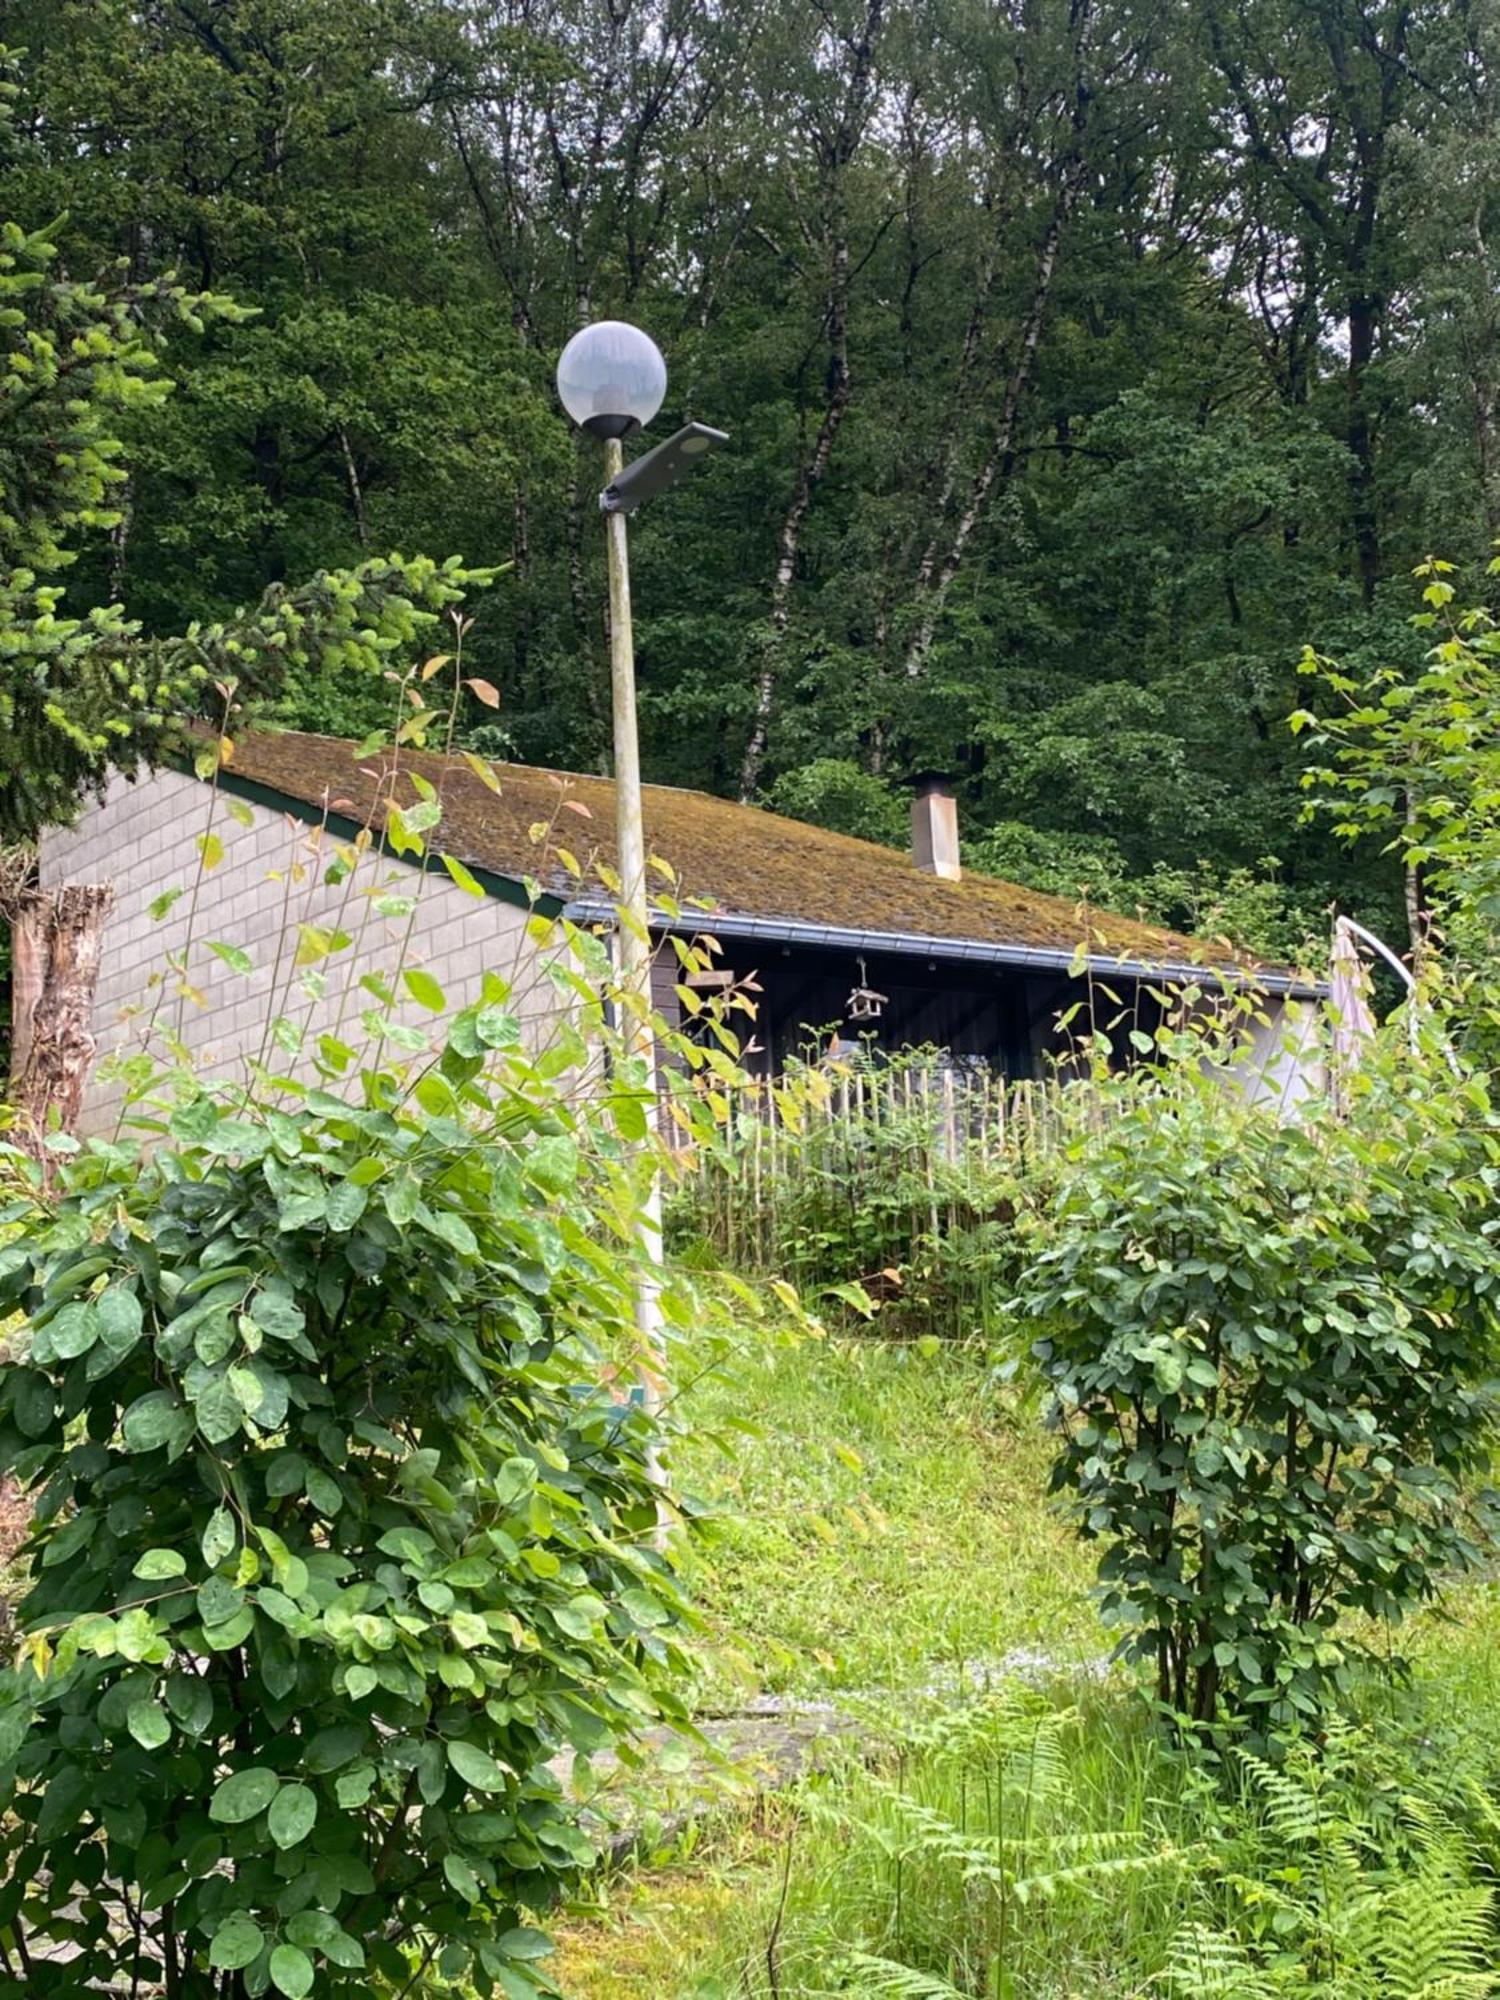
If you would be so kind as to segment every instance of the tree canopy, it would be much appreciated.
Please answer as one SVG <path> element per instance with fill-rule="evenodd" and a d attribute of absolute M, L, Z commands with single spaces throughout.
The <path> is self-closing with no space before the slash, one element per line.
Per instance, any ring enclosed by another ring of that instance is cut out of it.
<path fill-rule="evenodd" d="M 1493 275 L 1500 190 L 1491 14 L 1450 0 L 744 0 L 730 9 L 676 0 L 181 0 L 14 0 L 6 33 L 24 47 L 16 144 L 0 169 L 0 209 L 28 234 L 51 228 L 70 277 L 220 294 L 237 304 L 196 331 L 180 313 L 155 345 L 175 395 L 119 409 L 125 481 L 108 525 L 83 523 L 69 609 L 115 603 L 150 636 L 225 619 L 267 588 L 403 548 L 514 570 L 478 609 L 467 655 L 504 696 L 489 744 L 562 767 L 598 768 L 609 746 L 593 446 L 571 438 L 550 393 L 557 350 L 587 317 L 626 315 L 655 334 L 672 372 L 660 429 L 693 415 L 731 430 L 731 451 L 636 524 L 638 642 L 647 776 L 770 800 L 899 836 L 901 781 L 921 766 L 955 771 L 977 853 L 1032 854 L 1042 873 L 1184 918 L 1183 883 L 1210 903 L 1243 870 L 1272 887 L 1281 925 L 1339 895 L 1399 911 L 1399 880 L 1298 821 L 1297 656 L 1310 638 L 1348 662 L 1415 664 L 1407 573 L 1433 549 L 1480 557 L 1500 526 L 1500 374 Z M 313 666 L 284 695 L 289 721 L 356 728 L 348 686 Z"/>

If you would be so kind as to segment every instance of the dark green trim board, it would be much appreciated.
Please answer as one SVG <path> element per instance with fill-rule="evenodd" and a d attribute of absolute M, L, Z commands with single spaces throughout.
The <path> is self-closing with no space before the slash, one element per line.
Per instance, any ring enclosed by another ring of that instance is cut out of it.
<path fill-rule="evenodd" d="M 361 822 L 254 779 L 235 774 L 231 766 L 220 765 L 213 779 L 201 779 L 187 756 L 167 759 L 168 766 L 206 785 L 215 783 L 225 792 L 266 809 L 291 815 L 309 826 L 325 826 L 342 839 L 351 840 L 366 829 Z M 545 890 L 533 899 L 521 881 L 495 872 L 457 852 L 453 858 L 462 863 L 488 895 L 519 909 L 553 918 L 562 915 L 566 899 Z M 383 835 L 376 836 L 376 844 L 384 857 L 409 867 L 417 866 L 410 856 L 396 854 Z M 421 866 L 427 871 L 441 868 L 441 847 L 425 857 Z"/>

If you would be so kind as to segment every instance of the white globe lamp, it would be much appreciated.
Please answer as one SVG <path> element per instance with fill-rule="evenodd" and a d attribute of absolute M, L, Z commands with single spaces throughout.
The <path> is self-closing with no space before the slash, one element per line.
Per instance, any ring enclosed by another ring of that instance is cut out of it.
<path fill-rule="evenodd" d="M 601 438 L 624 438 L 652 421 L 663 403 L 667 385 L 666 363 L 655 343 L 641 330 L 621 321 L 600 321 L 584 328 L 569 341 L 559 360 L 556 377 L 558 395 L 569 416 L 578 426 Z"/>

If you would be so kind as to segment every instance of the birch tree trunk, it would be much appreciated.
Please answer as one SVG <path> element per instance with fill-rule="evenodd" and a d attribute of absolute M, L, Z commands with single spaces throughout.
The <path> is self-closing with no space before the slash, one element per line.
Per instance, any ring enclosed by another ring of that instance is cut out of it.
<path fill-rule="evenodd" d="M 1019 422 L 1050 304 L 1061 243 L 1082 188 L 1084 169 L 1080 160 L 1071 165 L 1060 188 L 1039 249 L 1035 279 L 1014 362 L 1005 385 L 999 418 L 986 456 L 975 476 L 940 563 L 936 536 L 929 542 L 918 569 L 915 590 L 924 606 L 906 651 L 905 672 L 912 679 L 922 674 L 946 598 L 957 575 L 970 542 L 985 513 L 992 488 L 1009 477 L 1013 465 Z"/>
<path fill-rule="evenodd" d="M 850 401 L 851 383 L 848 359 L 848 240 L 842 233 L 835 242 L 829 304 L 830 363 L 824 412 L 812 453 L 800 466 L 794 492 L 778 534 L 778 553 L 768 608 L 769 640 L 758 676 L 754 720 L 742 762 L 739 795 L 742 803 L 754 800 L 765 755 L 779 677 L 780 657 L 788 624 L 791 594 L 803 529 L 815 491 L 825 474 Z"/>
<path fill-rule="evenodd" d="M 876 60 L 885 24 L 885 0 L 864 0 L 863 10 L 836 39 L 847 65 L 827 121 L 813 120 L 812 149 L 818 172 L 821 211 L 817 227 L 801 223 L 809 247 L 821 250 L 825 280 L 822 314 L 829 351 L 822 414 L 811 452 L 803 459 L 777 536 L 777 558 L 767 610 L 768 640 L 758 674 L 752 726 L 741 763 L 739 797 L 749 803 L 757 792 L 777 696 L 782 654 L 803 531 L 815 492 L 825 476 L 851 401 L 852 381 L 849 352 L 849 323 L 852 258 L 847 186 L 850 167 L 866 134 L 875 98 Z"/>
<path fill-rule="evenodd" d="M 75 1130 L 96 1051 L 92 1020 L 106 923 L 115 899 L 111 885 L 66 885 L 53 889 L 25 888 L 8 899 L 13 941 L 13 1052 L 8 1098 L 15 1115 L 14 1138 L 47 1169 L 46 1135 L 52 1130 Z"/>

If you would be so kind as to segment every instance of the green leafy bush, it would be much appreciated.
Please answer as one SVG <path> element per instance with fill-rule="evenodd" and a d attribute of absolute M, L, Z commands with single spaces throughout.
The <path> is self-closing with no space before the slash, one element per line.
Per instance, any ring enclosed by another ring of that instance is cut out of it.
<path fill-rule="evenodd" d="M 0 1686 L 0 1777 L 10 1830 L 0 1906 L 0 1968 L 30 1994 L 82 1995 L 96 1982 L 160 1982 L 171 1996 L 408 1992 L 431 1967 L 487 1996 L 552 1990 L 537 1964 L 547 1940 L 527 1923 L 592 1856 L 550 1760 L 568 1745 L 585 1756 L 649 1717 L 681 1714 L 680 1602 L 669 1558 L 656 1549 L 658 1418 L 608 1383 L 632 1359 L 632 1169 L 606 1096 L 569 1103 L 558 1046 L 534 1060 L 494 994 L 454 1018 L 444 1052 L 407 1091 L 392 1072 L 368 1069 L 350 1103 L 314 1088 L 284 1112 L 183 1084 L 152 1152 L 98 1143 L 68 1161 L 53 1205 L 7 1213 L 21 1233 L 0 1255 L 0 1312 L 24 1311 L 23 1359 L 0 1374 L 0 1469 L 37 1495 L 19 1665 Z"/>
<path fill-rule="evenodd" d="M 1441 1060 L 1372 1050 L 1346 1121 L 1315 1100 L 1291 1123 L 1239 1099 L 1201 1065 L 1202 1045 L 1189 1036 L 1165 1078 L 1121 1086 L 1117 1114 L 1084 1143 L 1040 1224 L 1017 1304 L 1032 1326 L 1060 1448 L 1052 1483 L 1072 1497 L 1083 1534 L 1101 1542 L 1104 1616 L 1128 1624 L 1127 1651 L 1154 1662 L 1159 1699 L 1203 1722 L 1231 1709 L 1274 1729 L 1319 1710 L 1330 1685 L 1345 1686 L 1350 1637 L 1334 1630 L 1347 1611 L 1392 1621 L 1437 1590 L 1443 1573 L 1476 1557 L 1462 1486 L 1485 1465 L 1492 1412 L 1483 1384 L 1494 1363 L 1500 1264 L 1491 1236 L 1493 1170 L 1477 1142 L 1489 1113 L 1481 1084 L 1455 1082 Z"/>

